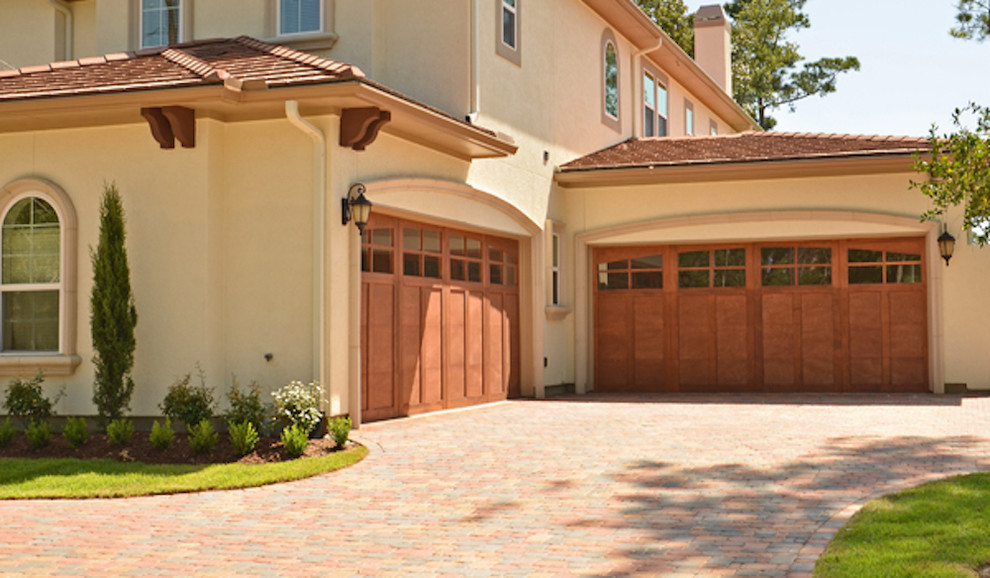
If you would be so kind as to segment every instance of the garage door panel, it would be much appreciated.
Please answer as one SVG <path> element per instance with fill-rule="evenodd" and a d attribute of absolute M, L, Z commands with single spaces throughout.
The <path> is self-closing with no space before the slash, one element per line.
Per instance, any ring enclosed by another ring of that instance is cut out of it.
<path fill-rule="evenodd" d="M 852 358 L 871 358 L 880 359 L 883 354 L 883 334 L 881 314 L 881 305 L 882 297 L 879 292 L 853 292 L 849 295 L 850 353 Z"/>
<path fill-rule="evenodd" d="M 422 317 L 422 339 L 420 351 L 422 368 L 419 403 L 433 405 L 443 401 L 442 385 L 442 371 L 443 367 L 442 348 L 442 289 L 431 287 L 421 289 Z"/>
<path fill-rule="evenodd" d="M 779 389 L 791 389 L 780 386 L 792 386 L 796 383 L 795 368 L 795 334 L 797 330 L 794 318 L 794 309 L 796 296 L 792 293 L 765 293 L 762 297 L 761 312 L 763 347 L 763 380 L 769 386 L 775 386 Z"/>
<path fill-rule="evenodd" d="M 794 362 L 792 358 L 772 358 L 770 359 L 765 359 L 763 367 L 764 375 L 764 383 L 773 389 L 780 390 L 790 390 L 790 387 L 780 387 L 783 386 L 792 386 L 796 384 Z"/>
<path fill-rule="evenodd" d="M 661 295 L 649 295 L 647 296 L 635 296 L 633 303 L 633 314 L 632 318 L 633 330 L 633 347 L 634 355 L 637 360 L 649 360 L 653 361 L 662 360 L 664 356 L 664 303 Z"/>
<path fill-rule="evenodd" d="M 713 322 L 712 318 L 713 312 L 712 297 L 706 295 L 702 296 L 683 295 L 678 298 L 678 330 L 680 358 L 684 360 L 708 360 L 711 356 Z"/>
<path fill-rule="evenodd" d="M 746 385 L 749 374 L 749 328 L 747 322 L 747 300 L 746 295 L 716 296 L 716 341 L 717 381 L 720 386 L 738 388 Z"/>
<path fill-rule="evenodd" d="M 504 328 L 503 311 L 503 300 L 501 294 L 491 294 L 486 301 L 484 367 L 484 390 L 489 399 L 504 398 L 503 373 L 503 333 Z"/>
<path fill-rule="evenodd" d="M 400 292 L 399 322 L 400 380 L 401 386 L 400 390 L 404 397 L 403 402 L 405 406 L 418 404 L 422 398 L 420 389 L 422 373 L 421 358 L 424 326 L 421 298 L 419 287 L 401 287 Z"/>
<path fill-rule="evenodd" d="M 835 351 L 836 347 L 835 330 L 835 322 L 837 314 L 834 294 L 807 293 L 801 296 L 801 360 L 803 389 L 821 391 L 834 389 L 839 386 L 835 376 Z"/>
<path fill-rule="evenodd" d="M 482 294 L 473 291 L 466 294 L 465 301 L 465 392 L 466 398 L 481 398 L 484 394 L 484 351 L 483 330 L 484 298 Z"/>
<path fill-rule="evenodd" d="M 397 400 L 396 381 L 393 362 L 394 349 L 393 336 L 395 328 L 394 321 L 394 287 L 390 285 L 373 284 L 368 287 L 369 300 L 376 306 L 368 308 L 367 339 L 368 367 L 363 410 L 373 415 L 377 413 L 391 414 Z"/>
<path fill-rule="evenodd" d="M 873 357 L 853 357 L 850 361 L 851 383 L 854 389 L 858 388 L 863 390 L 866 385 L 865 391 L 877 391 L 879 386 L 883 385 L 883 366 L 882 359 Z"/>
<path fill-rule="evenodd" d="M 596 314 L 596 344 L 599 353 L 597 357 L 595 370 L 596 376 L 596 383 L 602 391 L 622 391 L 634 382 L 631 366 L 632 334 L 630 322 L 630 316 L 632 312 L 630 294 L 623 292 L 608 292 L 599 296 Z"/>
<path fill-rule="evenodd" d="M 895 358 L 891 358 L 891 382 L 895 391 L 900 391 L 906 388 L 913 389 L 917 391 L 923 391 L 927 390 L 927 365 L 923 358 Z"/>
<path fill-rule="evenodd" d="M 508 397 L 517 397 L 521 395 L 521 382 L 520 378 L 521 368 L 520 356 L 519 298 L 518 293 L 510 293 L 505 295 L 506 313 L 505 319 L 508 329 L 505 333 L 507 343 L 503 346 L 506 357 L 504 361 L 507 373 L 506 384 Z"/>

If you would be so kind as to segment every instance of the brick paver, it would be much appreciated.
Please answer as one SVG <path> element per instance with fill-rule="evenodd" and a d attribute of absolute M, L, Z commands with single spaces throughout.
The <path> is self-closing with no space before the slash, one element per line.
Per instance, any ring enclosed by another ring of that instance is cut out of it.
<path fill-rule="evenodd" d="M 807 576 L 835 530 L 868 498 L 937 477 L 990 468 L 990 397 L 898 396 L 783 396 L 579 397 L 549 401 L 515 401 L 464 411 L 368 425 L 357 434 L 373 451 L 365 461 L 347 470 L 303 481 L 248 490 L 116 500 L 0 502 L 0 574 L 123 575 L 145 576 L 161 574 L 245 575 L 506 576 L 516 575 Z"/>

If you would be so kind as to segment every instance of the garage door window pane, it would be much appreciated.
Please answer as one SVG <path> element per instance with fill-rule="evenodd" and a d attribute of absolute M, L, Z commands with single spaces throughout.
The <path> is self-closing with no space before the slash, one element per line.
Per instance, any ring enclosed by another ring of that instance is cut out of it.
<path fill-rule="evenodd" d="M 452 259 L 450 263 L 450 278 L 453 280 L 465 280 L 465 266 L 464 261 L 460 260 Z"/>
<path fill-rule="evenodd" d="M 383 250 L 374 250 L 372 254 L 372 272 L 381 273 L 393 273 L 392 258 L 392 252 Z"/>
<path fill-rule="evenodd" d="M 921 276 L 921 264 L 907 264 L 905 265 L 889 265 L 887 268 L 887 283 L 919 283 L 922 281 Z"/>
<path fill-rule="evenodd" d="M 462 256 L 465 254 L 464 247 L 464 239 L 461 235 L 451 234 L 449 238 L 450 254 L 455 255 Z"/>
<path fill-rule="evenodd" d="M 714 270 L 713 285 L 716 287 L 745 287 L 746 283 L 745 270 Z"/>
<path fill-rule="evenodd" d="M 883 267 L 879 265 L 875 266 L 862 266 L 849 268 L 849 284 L 879 284 L 883 282 Z"/>
<path fill-rule="evenodd" d="M 745 266 L 745 249 L 728 249 L 714 250 L 714 263 L 716 267 L 737 266 Z"/>
<path fill-rule="evenodd" d="M 662 269 L 662 255 L 657 255 L 653 255 L 635 258 L 631 260 L 631 269 Z"/>
<path fill-rule="evenodd" d="M 658 271 L 634 271 L 631 275 L 633 289 L 658 289 L 662 288 L 662 272 Z"/>
<path fill-rule="evenodd" d="M 785 265 L 794 263 L 794 249 L 787 247 L 785 248 L 775 247 L 773 248 L 763 248 L 761 251 L 761 263 L 768 266 L 777 265 Z"/>
<path fill-rule="evenodd" d="M 798 264 L 827 264 L 831 263 L 831 248 L 826 248 L 802 247 L 798 249 Z"/>
<path fill-rule="evenodd" d="M 710 286 L 709 282 L 710 278 L 708 270 L 679 271 L 679 287 L 684 288 L 706 288 Z"/>
<path fill-rule="evenodd" d="M 878 251 L 855 249 L 849 249 L 848 254 L 848 261 L 851 263 L 873 263 L 882 262 L 883 258 L 883 251 Z"/>
<path fill-rule="evenodd" d="M 430 278 L 441 278 L 441 272 L 440 257 L 427 255 L 423 259 L 423 276 Z"/>
<path fill-rule="evenodd" d="M 439 253 L 441 250 L 440 231 L 430 230 L 423 230 L 423 249 L 428 252 Z"/>
<path fill-rule="evenodd" d="M 886 256 L 886 260 L 895 262 L 912 261 L 921 261 L 921 254 L 912 254 L 902 253 L 888 252 Z"/>
<path fill-rule="evenodd" d="M 479 259 L 482 257 L 481 246 L 481 241 L 477 239 L 469 238 L 467 240 L 467 257 Z"/>
<path fill-rule="evenodd" d="M 481 263 L 477 262 L 470 261 L 467 263 L 468 277 L 468 281 L 477 282 L 481 282 Z"/>
<path fill-rule="evenodd" d="M 409 276 L 420 276 L 420 259 L 419 255 L 410 253 L 403 253 L 403 274 Z"/>
<path fill-rule="evenodd" d="M 490 264 L 490 284 L 501 285 L 502 283 L 502 267 L 497 264 Z"/>
<path fill-rule="evenodd" d="M 794 270 L 791 268 L 764 268 L 762 275 L 762 282 L 763 286 L 790 286 L 794 285 Z"/>
<path fill-rule="evenodd" d="M 832 267 L 809 267 L 799 269 L 799 285 L 832 285 L 831 277 Z"/>
<path fill-rule="evenodd" d="M 709 267 L 709 251 L 693 251 L 689 252 L 678 253 L 678 265 L 683 268 L 694 267 Z"/>

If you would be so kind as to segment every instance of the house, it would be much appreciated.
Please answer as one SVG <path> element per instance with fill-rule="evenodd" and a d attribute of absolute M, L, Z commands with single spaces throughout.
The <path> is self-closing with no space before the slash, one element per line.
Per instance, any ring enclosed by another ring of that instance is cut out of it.
<path fill-rule="evenodd" d="M 699 11 L 693 61 L 629 0 L 432 0 L 429 10 L 402 0 L 7 0 L 0 20 L 0 207 L 3 260 L 40 273 L 0 282 L 1 375 L 26 375 L 44 369 L 50 387 L 66 386 L 61 414 L 93 414 L 88 312 L 100 193 L 110 180 L 120 188 L 128 218 L 128 246 L 138 313 L 134 415 L 154 415 L 169 383 L 200 362 L 211 384 L 223 391 L 232 374 L 273 387 L 291 380 L 320 380 L 327 388 L 327 411 L 366 421 L 521 396 L 543 397 L 549 388 L 572 384 L 577 391 L 735 392 L 742 391 L 944 391 L 947 383 L 990 389 L 980 282 L 990 271 L 990 259 L 960 239 L 950 269 L 938 257 L 938 224 L 918 221 L 927 203 L 910 185 L 912 154 L 926 147 L 924 139 L 763 132 L 731 98 L 728 22 L 717 5 Z M 373 206 L 363 233 L 347 221 L 352 202 L 363 195 Z M 959 237 L 957 214 L 946 225 Z"/>

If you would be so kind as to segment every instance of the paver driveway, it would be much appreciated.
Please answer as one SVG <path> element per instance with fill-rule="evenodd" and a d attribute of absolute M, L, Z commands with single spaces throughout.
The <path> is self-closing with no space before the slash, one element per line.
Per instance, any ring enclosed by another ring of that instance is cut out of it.
<path fill-rule="evenodd" d="M 990 398 L 934 396 L 591 397 L 549 401 L 515 401 L 466 411 L 369 425 L 359 434 L 375 451 L 363 462 L 342 472 L 303 481 L 251 490 L 117 500 L 0 502 L 0 574 L 89 574 L 428 575 L 797 575 L 807 572 L 835 529 L 863 499 L 930 478 L 990 467 Z"/>

